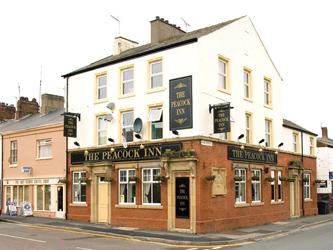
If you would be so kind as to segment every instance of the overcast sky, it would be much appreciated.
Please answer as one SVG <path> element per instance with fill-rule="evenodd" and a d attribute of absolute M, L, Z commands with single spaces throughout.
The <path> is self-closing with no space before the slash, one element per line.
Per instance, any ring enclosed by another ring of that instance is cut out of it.
<path fill-rule="evenodd" d="M 60 76 L 113 54 L 113 39 L 118 36 L 119 29 L 118 22 L 109 15 L 120 18 L 120 35 L 143 45 L 150 42 L 150 21 L 159 16 L 180 27 L 186 29 L 183 19 L 190 24 L 186 31 L 192 31 L 246 15 L 250 17 L 269 54 L 283 79 L 284 96 L 283 105 L 285 118 L 321 136 L 321 126 L 326 127 L 333 132 L 332 92 L 333 84 L 331 77 L 333 69 L 332 61 L 333 55 L 333 0 L 327 0 L 218 0 L 192 1 L 186 0 L 170 0 L 166 1 L 138 0 L 115 1 L 107 0 L 55 0 L 12 0 L 0 2 L 0 102 L 15 104 L 19 94 L 18 85 L 20 86 L 20 96 L 39 99 L 40 79 L 42 79 L 41 93 L 64 95 L 65 80 Z"/>

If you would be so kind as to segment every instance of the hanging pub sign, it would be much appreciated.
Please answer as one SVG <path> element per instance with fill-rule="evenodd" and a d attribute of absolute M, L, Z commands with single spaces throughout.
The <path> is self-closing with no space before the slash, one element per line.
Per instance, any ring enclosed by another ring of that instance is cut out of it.
<path fill-rule="evenodd" d="M 171 131 L 175 130 L 182 129 L 192 128 L 193 121 L 192 98 L 192 76 L 188 76 L 186 77 L 170 80 L 169 84 L 170 84 L 169 90 L 170 100 L 170 129 Z"/>
<path fill-rule="evenodd" d="M 211 109 L 213 109 L 213 115 L 214 133 L 223 133 L 230 132 L 230 109 L 233 107 L 230 107 L 230 103 L 226 103 L 228 104 L 224 104 L 212 105 L 214 106 L 209 105 L 209 111 L 211 114 Z"/>
<path fill-rule="evenodd" d="M 176 177 L 176 218 L 189 218 L 190 201 L 189 192 L 189 177 Z"/>
<path fill-rule="evenodd" d="M 80 114 L 75 113 L 71 113 L 67 112 L 68 113 L 64 113 L 64 132 L 63 132 L 65 137 L 72 137 L 76 138 L 77 134 L 77 118 L 78 116 L 80 121 Z"/>

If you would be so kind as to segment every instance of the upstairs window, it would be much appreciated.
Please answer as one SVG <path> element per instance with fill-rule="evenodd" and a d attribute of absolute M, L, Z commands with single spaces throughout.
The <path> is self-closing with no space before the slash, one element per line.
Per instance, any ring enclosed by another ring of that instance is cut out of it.
<path fill-rule="evenodd" d="M 147 121 L 150 122 L 150 128 L 151 140 L 162 139 L 163 137 L 163 111 L 162 107 L 153 107 L 155 108 L 150 108 L 150 111 L 148 116 Z"/>
<path fill-rule="evenodd" d="M 18 154 L 17 156 L 18 149 L 18 145 L 17 141 L 12 141 L 11 144 L 11 165 L 16 165 L 17 163 Z"/>
<path fill-rule="evenodd" d="M 52 140 L 50 139 L 44 139 L 46 140 L 41 140 L 37 141 L 37 158 L 51 158 L 52 156 Z"/>
<path fill-rule="evenodd" d="M 265 146 L 267 147 L 271 147 L 271 127 L 272 125 L 270 120 L 265 120 Z"/>
<path fill-rule="evenodd" d="M 251 114 L 248 114 L 248 112 L 245 116 L 245 123 L 246 139 L 246 143 L 251 143 Z"/>
<path fill-rule="evenodd" d="M 265 79 L 264 82 L 264 105 L 269 106 L 271 105 L 271 84 L 269 80 Z"/>
<path fill-rule="evenodd" d="M 227 61 L 220 59 L 219 60 L 219 88 L 224 89 L 222 90 L 227 90 Z"/>
<path fill-rule="evenodd" d="M 131 112 L 123 112 L 122 115 L 122 133 L 123 133 L 125 137 L 127 142 L 133 142 L 133 125 L 134 119 L 133 121 L 134 116 L 133 111 L 129 111 Z"/>
<path fill-rule="evenodd" d="M 153 89 L 159 88 L 162 87 L 163 83 L 162 65 L 162 61 L 156 61 L 158 62 L 154 62 L 150 63 L 150 88 Z"/>
<path fill-rule="evenodd" d="M 297 153 L 298 151 L 298 134 L 297 133 L 293 133 L 293 152 Z"/>
<path fill-rule="evenodd" d="M 124 95 L 134 93 L 134 68 L 128 68 L 130 69 L 126 69 L 122 70 L 122 95 Z"/>
<path fill-rule="evenodd" d="M 249 99 L 251 98 L 251 91 L 250 86 L 251 88 L 250 77 L 250 71 L 244 70 L 244 98 Z"/>
<path fill-rule="evenodd" d="M 105 75 L 101 75 L 103 76 L 98 76 L 97 79 L 97 100 L 105 99 L 107 96 L 107 76 Z"/>
<path fill-rule="evenodd" d="M 105 119 L 105 116 L 100 116 L 98 117 L 97 118 L 97 145 L 105 145 L 107 142 L 107 133 L 106 129 L 107 127 L 107 123 Z"/>

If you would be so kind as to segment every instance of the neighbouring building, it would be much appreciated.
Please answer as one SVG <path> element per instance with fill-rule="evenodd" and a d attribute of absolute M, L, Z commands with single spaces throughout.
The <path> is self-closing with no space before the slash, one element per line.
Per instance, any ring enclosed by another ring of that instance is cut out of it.
<path fill-rule="evenodd" d="M 65 218 L 66 208 L 66 183 L 60 182 L 66 179 L 66 139 L 63 135 L 63 128 L 64 98 L 58 96 L 47 94 L 42 94 L 42 112 L 39 114 L 39 106 L 35 99 L 29 102 L 28 98 L 20 98 L 17 105 L 16 119 L 12 119 L 6 120 L 0 123 L 0 148 L 2 153 L 1 157 L 2 183 L 2 209 L 4 213 L 7 209 L 7 201 L 15 202 L 18 212 L 22 202 L 29 202 L 31 203 L 34 216 Z M 15 118 L 15 114 L 11 117 Z"/>
<path fill-rule="evenodd" d="M 321 180 L 321 182 L 317 184 L 318 200 L 324 200 L 329 201 L 329 206 L 331 211 L 333 208 L 333 193 L 332 188 L 333 190 L 333 139 L 328 138 L 328 131 L 327 127 L 322 127 L 322 136 L 317 138 L 317 172 L 318 180 Z"/>
<path fill-rule="evenodd" d="M 120 37 L 116 38 L 113 55 L 62 76 L 67 80 L 67 96 L 66 113 L 70 118 L 76 133 L 72 131 L 68 139 L 68 190 L 67 218 L 77 220 L 122 226 L 197 233 L 214 232 L 278 221 L 300 216 L 318 214 L 316 188 L 302 179 L 305 175 L 311 179 L 316 179 L 316 156 L 309 151 L 294 151 L 293 134 L 313 136 L 311 132 L 292 127 L 285 127 L 282 112 L 282 79 L 273 63 L 249 17 L 246 16 L 187 33 L 158 16 L 151 23 L 151 43 L 141 46 L 130 40 Z"/>

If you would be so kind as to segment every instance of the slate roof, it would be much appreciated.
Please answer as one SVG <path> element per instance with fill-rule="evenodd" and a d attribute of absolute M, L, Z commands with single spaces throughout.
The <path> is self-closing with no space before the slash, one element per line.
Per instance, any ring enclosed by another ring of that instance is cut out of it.
<path fill-rule="evenodd" d="M 30 128 L 33 128 L 48 125 L 54 124 L 58 123 L 63 122 L 64 118 L 61 114 L 66 110 L 62 109 L 60 110 L 52 111 L 49 113 L 45 115 L 41 115 L 40 113 L 36 114 L 31 114 L 21 118 L 18 120 L 12 119 L 10 120 L 6 120 L 0 123 L 0 133 L 15 131 L 22 130 L 26 130 Z"/>
<path fill-rule="evenodd" d="M 328 146 L 329 147 L 333 147 L 333 139 L 332 139 L 325 137 L 319 137 L 317 138 L 317 142 L 318 142 L 322 143 Z"/>
<path fill-rule="evenodd" d="M 283 127 L 291 128 L 292 129 L 302 132 L 315 136 L 319 136 L 318 135 L 298 125 L 286 119 L 283 119 Z"/>
<path fill-rule="evenodd" d="M 81 68 L 64 75 L 61 77 L 67 78 L 67 77 L 82 73 L 91 70 L 113 64 L 123 61 L 139 57 L 160 51 L 184 45 L 192 43 L 197 42 L 199 38 L 215 31 L 236 21 L 244 17 L 238 18 L 221 23 L 208 27 L 197 30 L 174 37 L 165 40 L 157 43 L 151 43 L 127 50 L 119 54 L 114 56 L 112 55 Z"/>

